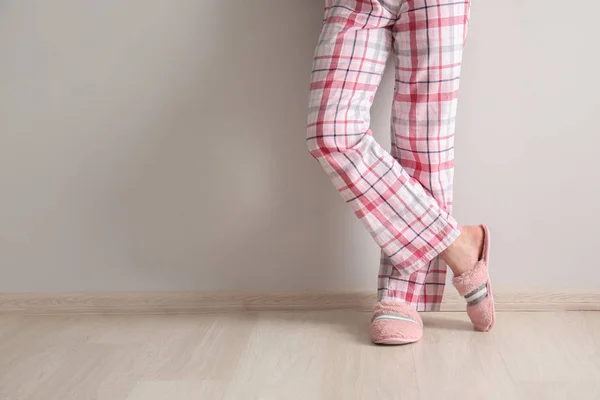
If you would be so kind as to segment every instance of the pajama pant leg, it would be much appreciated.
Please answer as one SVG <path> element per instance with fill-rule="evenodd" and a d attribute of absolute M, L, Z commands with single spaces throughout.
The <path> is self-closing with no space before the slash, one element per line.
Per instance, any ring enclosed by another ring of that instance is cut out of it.
<path fill-rule="evenodd" d="M 309 150 L 330 177 L 334 185 L 381 248 L 391 270 L 387 278 L 379 278 L 387 285 L 392 282 L 391 276 L 408 279 L 417 271 L 428 268 L 432 260 L 458 237 L 459 233 L 456 222 L 436 199 L 432 190 L 427 189 L 420 181 L 409 174 L 394 157 L 375 142 L 369 129 L 369 111 L 392 45 L 392 37 L 403 29 L 399 17 L 400 3 L 389 0 L 328 0 L 324 22 L 314 60 L 310 98 L 307 140 Z M 419 92 L 403 94 L 396 92 L 395 102 L 409 100 L 418 106 L 411 114 L 420 119 L 437 108 L 427 106 L 431 96 Z M 421 22 L 405 22 L 407 27 Z M 423 129 L 421 124 L 413 123 L 416 129 Z M 387 292 L 389 287 L 385 285 L 380 292 Z M 419 34 L 416 40 L 421 41 L 423 35 Z M 430 114 L 428 121 L 436 119 Z M 423 103 L 427 111 L 423 114 Z"/>
<path fill-rule="evenodd" d="M 441 0 L 412 0 L 403 2 L 393 34 L 396 72 L 392 119 L 392 155 L 413 178 L 417 180 L 435 199 L 446 212 L 451 213 L 454 157 L 454 133 L 462 54 L 467 31 L 467 23 L 470 7 L 469 1 Z M 446 278 L 446 267 L 441 257 L 436 257 L 425 266 L 408 276 L 393 268 L 389 258 L 382 252 L 379 280 L 379 298 L 398 298 L 410 304 L 419 311 L 432 311 L 439 310 Z"/>

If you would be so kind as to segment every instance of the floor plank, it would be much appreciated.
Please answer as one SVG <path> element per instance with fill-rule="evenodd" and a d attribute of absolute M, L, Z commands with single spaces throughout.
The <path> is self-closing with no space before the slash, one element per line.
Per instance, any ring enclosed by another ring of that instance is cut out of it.
<path fill-rule="evenodd" d="M 163 315 L 0 316 L 0 399 L 105 399 L 109 400 L 262 399 L 474 399 L 596 399 L 600 389 L 600 312 L 499 313 L 496 328 L 489 334 L 474 333 L 466 315 L 459 313 L 423 314 L 426 330 L 421 342 L 413 345 L 393 347 L 374 346 L 368 341 L 369 314 L 355 311 L 322 311 L 318 312 L 254 312 L 225 314 Z"/>

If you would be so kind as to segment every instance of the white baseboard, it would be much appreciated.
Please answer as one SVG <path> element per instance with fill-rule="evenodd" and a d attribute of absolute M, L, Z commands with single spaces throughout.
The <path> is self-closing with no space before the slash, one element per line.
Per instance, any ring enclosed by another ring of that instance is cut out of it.
<path fill-rule="evenodd" d="M 170 313 L 177 314 L 234 311 L 271 311 L 332 310 L 339 309 L 370 310 L 377 299 L 373 293 L 361 292 L 308 292 L 286 293 L 238 293 L 174 292 L 110 292 L 101 293 L 0 293 L 0 314 L 147 314 Z M 503 290 L 495 291 L 496 309 L 500 311 L 600 311 L 600 289 L 596 290 Z M 442 305 L 442 311 L 465 311 L 465 301 L 449 287 Z"/>

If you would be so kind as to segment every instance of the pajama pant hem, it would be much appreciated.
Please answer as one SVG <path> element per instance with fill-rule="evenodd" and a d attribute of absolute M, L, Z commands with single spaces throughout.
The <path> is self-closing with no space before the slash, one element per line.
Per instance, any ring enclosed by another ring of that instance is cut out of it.
<path fill-rule="evenodd" d="M 460 233 L 456 223 L 451 225 L 447 225 L 437 234 L 444 237 L 444 239 L 434 246 L 422 257 L 415 264 L 410 267 L 401 269 L 393 267 L 394 270 L 399 272 L 398 276 L 403 277 L 407 276 L 423 268 L 442 252 L 445 250 L 459 237 Z"/>

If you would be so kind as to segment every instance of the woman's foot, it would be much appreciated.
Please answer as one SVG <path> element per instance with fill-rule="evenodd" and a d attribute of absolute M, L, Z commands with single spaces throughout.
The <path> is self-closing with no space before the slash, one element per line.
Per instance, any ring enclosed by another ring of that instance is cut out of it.
<path fill-rule="evenodd" d="M 492 291 L 488 269 L 490 242 L 490 236 L 487 227 L 483 225 L 477 227 L 471 226 L 462 228 L 458 239 L 442 253 L 442 257 L 453 271 L 454 275 L 453 283 L 459 292 L 467 300 L 467 312 L 476 330 L 486 332 L 493 327 L 495 319 L 495 310 Z"/>
<path fill-rule="evenodd" d="M 466 226 L 461 228 L 461 234 L 446 250 L 441 253 L 442 258 L 453 272 L 455 276 L 459 276 L 473 268 L 481 258 L 483 249 L 485 233 L 482 226 Z"/>

